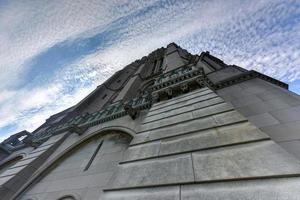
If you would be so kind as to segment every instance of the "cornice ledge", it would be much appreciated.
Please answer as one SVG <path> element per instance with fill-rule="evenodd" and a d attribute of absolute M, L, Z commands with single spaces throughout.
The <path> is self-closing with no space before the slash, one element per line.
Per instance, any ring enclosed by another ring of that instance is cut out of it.
<path fill-rule="evenodd" d="M 211 88 L 212 88 L 215 90 L 221 89 L 227 87 L 249 80 L 256 78 L 259 78 L 266 81 L 283 88 L 286 89 L 288 89 L 288 84 L 270 77 L 266 75 L 260 73 L 254 70 L 250 70 L 250 71 L 231 77 L 222 81 L 215 83 L 210 82 L 209 84 Z"/>

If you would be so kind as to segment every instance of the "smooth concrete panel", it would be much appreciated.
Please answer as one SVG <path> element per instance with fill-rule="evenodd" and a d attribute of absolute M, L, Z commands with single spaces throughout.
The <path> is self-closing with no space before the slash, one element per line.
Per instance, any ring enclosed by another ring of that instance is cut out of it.
<path fill-rule="evenodd" d="M 120 191 L 110 191 L 104 192 L 104 200 L 180 200 L 180 190 L 179 186 L 170 186 L 168 187 L 149 188 L 141 189 L 122 190 Z"/>
<path fill-rule="evenodd" d="M 176 184 L 194 181 L 194 177 L 192 165 L 191 154 L 185 154 L 183 155 L 173 156 L 164 158 L 160 158 L 130 163 L 123 164 L 119 166 L 119 172 L 117 173 L 112 185 L 112 188 L 125 188 L 145 186 L 162 185 L 167 184 L 171 184 L 176 183 Z"/>
<path fill-rule="evenodd" d="M 247 181 L 238 181 L 218 183 L 205 184 L 189 185 L 185 185 L 181 187 L 181 200 L 299 200 L 300 198 L 300 178 L 283 178 L 281 179 L 270 179 L 262 180 L 262 179 Z"/>
<path fill-rule="evenodd" d="M 275 176 L 293 174 L 300 174 L 300 162 L 272 141 L 264 141 L 249 144 L 239 145 L 217 149 L 192 153 L 196 181 L 209 181 L 247 178 L 271 176 Z"/>
<path fill-rule="evenodd" d="M 251 125 L 247 122 L 248 123 L 243 123 L 235 124 L 230 126 L 213 129 L 195 133 L 162 140 L 161 145 L 160 151 L 160 155 L 164 155 L 197 150 L 208 148 L 212 148 L 227 145 L 240 143 L 253 141 L 265 139 L 270 138 L 258 129 Z"/>

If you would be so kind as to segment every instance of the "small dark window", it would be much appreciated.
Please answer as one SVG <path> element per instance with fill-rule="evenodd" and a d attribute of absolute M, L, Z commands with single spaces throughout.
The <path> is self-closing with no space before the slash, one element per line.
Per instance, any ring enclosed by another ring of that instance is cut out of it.
<path fill-rule="evenodd" d="M 97 147 L 94 152 L 88 163 L 85 168 L 84 171 L 88 170 L 96 156 L 100 149 L 103 143 L 103 140 L 102 140 Z"/>
<path fill-rule="evenodd" d="M 105 99 L 107 95 L 106 93 L 105 95 L 103 95 L 102 99 Z"/>

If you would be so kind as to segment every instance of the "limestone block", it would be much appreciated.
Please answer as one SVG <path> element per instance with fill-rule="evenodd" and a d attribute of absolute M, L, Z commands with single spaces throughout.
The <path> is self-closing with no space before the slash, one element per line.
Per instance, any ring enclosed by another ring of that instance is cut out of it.
<path fill-rule="evenodd" d="M 84 188 L 101 186 L 103 187 L 107 185 L 109 181 L 113 174 L 113 172 L 110 172 L 106 173 L 97 174 L 82 176 L 78 176 L 66 179 L 59 180 L 48 182 L 47 192 L 60 191 L 67 190 Z"/>
<path fill-rule="evenodd" d="M 173 116 L 156 121 L 150 122 L 142 125 L 140 131 L 141 132 L 142 132 L 166 126 L 174 125 L 179 123 L 198 118 L 206 117 L 207 116 L 224 112 L 229 111 L 233 109 L 231 105 L 226 103 L 221 103 L 223 104 L 219 104 L 209 107 L 207 107 L 193 111 L 194 112 L 189 112 Z M 227 114 L 231 116 L 232 117 L 238 117 L 242 118 L 242 116 L 237 113 L 231 113 L 231 112 Z M 228 115 L 224 115 L 223 114 L 224 120 L 231 120 L 230 117 L 224 117 Z M 219 119 L 216 115 L 216 119 L 220 121 L 222 119 Z M 220 122 L 223 123 L 225 122 Z"/>
<path fill-rule="evenodd" d="M 171 103 L 171 105 L 173 101 L 184 100 L 185 98 L 185 100 L 201 95 L 199 96 L 210 93 L 213 91 L 206 87 L 203 88 L 199 89 L 196 90 L 183 95 L 181 95 L 177 97 L 175 97 L 170 100 L 163 101 L 155 103 L 152 107 L 153 108 L 159 108 L 160 106 L 164 106 L 163 107 Z"/>
<path fill-rule="evenodd" d="M 190 112 L 186 113 L 185 113 L 178 115 L 163 119 L 156 121 L 141 125 L 139 132 L 144 132 L 149 130 L 156 129 L 161 127 L 168 126 L 174 124 L 180 123 L 187 120 L 192 120 L 193 118 L 193 114 Z"/>
<path fill-rule="evenodd" d="M 185 112 L 189 112 L 194 110 L 206 107 L 211 106 L 225 102 L 224 101 L 224 100 L 218 97 L 207 100 L 183 106 L 184 107 L 182 107 L 167 111 L 168 112 L 162 112 L 162 113 L 149 116 L 147 116 L 143 122 L 143 124 L 158 120 L 181 114 Z"/>
<path fill-rule="evenodd" d="M 192 134 L 174 137 L 169 139 L 163 139 L 161 143 L 160 155 L 164 155 L 197 150 L 210 148 L 246 142 L 254 141 L 268 138 L 268 136 L 247 122 L 248 123 L 243 123 L 235 124 L 230 126 L 224 127 L 198 132 Z"/>
<path fill-rule="evenodd" d="M 155 185 L 171 184 L 176 183 L 176 184 L 194 181 L 194 178 L 192 166 L 191 155 L 189 154 L 182 154 L 184 155 L 173 156 L 165 158 L 161 158 L 148 160 L 129 163 L 124 164 L 120 165 L 119 170 L 112 184 L 112 188 L 135 187 Z"/>
<path fill-rule="evenodd" d="M 52 144 L 56 142 L 64 136 L 64 134 L 61 134 L 53 136 L 50 138 L 39 147 L 39 148 L 42 147 Z"/>
<path fill-rule="evenodd" d="M 300 196 L 300 178 L 288 178 L 284 179 L 276 179 L 262 180 L 262 179 L 247 181 L 239 181 L 216 183 L 196 185 L 186 185 L 181 187 L 181 200 L 220 200 L 269 200 L 273 199 L 282 200 L 298 200 Z"/>
<path fill-rule="evenodd" d="M 101 199 L 98 197 L 102 197 L 103 193 L 101 188 L 97 187 L 93 187 L 95 188 L 90 188 L 86 189 L 86 193 L 83 199 L 86 200 L 96 200 Z"/>
<path fill-rule="evenodd" d="M 47 144 L 49 145 L 40 146 L 31 152 L 29 153 L 31 154 L 42 151 L 44 151 L 51 147 L 53 145 L 51 144 Z"/>
<path fill-rule="evenodd" d="M 257 103 L 261 103 L 264 101 L 262 100 L 255 95 L 251 95 L 253 94 L 249 95 L 242 95 L 239 97 L 231 100 L 231 102 L 235 107 L 236 108 L 249 105 L 250 104 Z"/>
<path fill-rule="evenodd" d="M 106 161 L 108 162 L 103 162 L 96 164 L 92 164 L 90 168 L 86 171 L 84 172 L 87 174 L 92 174 L 108 172 L 114 171 L 115 173 L 116 169 L 116 165 L 117 167 L 119 163 L 119 161 Z"/>
<path fill-rule="evenodd" d="M 142 189 L 135 189 L 116 191 L 106 191 L 104 194 L 104 199 L 107 200 L 142 200 L 140 199 L 147 200 L 179 200 L 180 198 L 180 191 L 179 186 L 171 186 L 167 187 L 148 188 Z"/>
<path fill-rule="evenodd" d="M 179 51 L 175 51 L 172 53 L 168 54 L 166 58 L 167 66 L 166 72 L 173 70 L 182 66 L 186 64 L 185 60 L 181 58 L 178 52 Z"/>
<path fill-rule="evenodd" d="M 293 140 L 284 142 L 279 142 L 277 143 L 287 151 L 292 154 L 297 158 L 298 158 L 299 161 L 300 159 L 300 140 Z"/>
<path fill-rule="evenodd" d="M 208 77 L 211 81 L 215 83 L 231 78 L 231 77 L 239 75 L 243 73 L 243 72 L 238 69 L 228 66 L 230 67 L 224 68 L 222 69 L 209 74 Z M 217 64 L 212 64 L 216 66 L 214 67 L 219 67 L 219 65 Z M 211 64 L 215 62 L 211 61 L 210 60 Z"/>
<path fill-rule="evenodd" d="M 33 185 L 30 189 L 30 190 L 25 193 L 28 195 L 32 195 L 41 193 L 45 193 L 49 184 L 48 182 L 38 182 L 38 184 Z"/>
<path fill-rule="evenodd" d="M 275 98 L 275 99 L 264 100 L 264 103 L 267 104 L 269 105 L 267 106 L 271 109 L 269 110 L 272 111 L 284 109 L 290 108 L 291 106 L 283 100 L 279 98 Z"/>
<path fill-rule="evenodd" d="M 192 98 L 187 100 L 173 101 L 173 103 L 165 106 L 160 106 L 162 107 L 150 109 L 148 114 L 146 115 L 149 116 L 150 116 L 166 112 L 168 112 L 168 111 L 183 107 L 184 106 L 197 103 L 198 102 L 205 101 L 209 99 L 215 98 L 218 96 L 214 93 L 208 93 L 210 94 L 200 95 L 202 96 Z"/>
<path fill-rule="evenodd" d="M 13 175 L 15 176 L 4 177 L 4 178 L 8 178 L 8 180 L 4 183 L 6 184 L 2 184 L 2 186 L 9 189 L 10 190 L 15 192 L 19 190 L 19 189 L 27 180 L 28 179 L 18 175 Z"/>
<path fill-rule="evenodd" d="M 258 128 L 272 125 L 279 124 L 279 121 L 273 117 L 273 116 L 268 113 L 265 113 L 261 114 L 248 117 L 248 120 L 257 126 Z"/>
<path fill-rule="evenodd" d="M 127 161 L 139 159 L 145 158 L 158 156 L 159 151 L 160 147 L 160 142 L 158 141 L 154 142 L 153 142 L 145 144 L 129 147 L 125 153 L 125 155 L 123 161 Z"/>
<path fill-rule="evenodd" d="M 212 116 L 216 122 L 217 125 L 220 126 L 228 124 L 235 123 L 239 122 L 244 121 L 247 119 L 238 112 L 236 111 L 230 111 L 228 112 L 227 112 L 215 115 Z"/>
<path fill-rule="evenodd" d="M 60 180 L 65 179 L 72 177 L 78 176 L 82 173 L 78 172 L 78 169 L 76 168 L 68 168 L 68 169 L 57 171 L 53 171 L 48 175 L 41 180 L 40 182 L 48 182 Z M 83 172 L 83 169 L 82 170 Z"/>
<path fill-rule="evenodd" d="M 145 142 L 149 140 L 149 132 L 143 132 L 145 133 L 141 133 L 135 136 L 131 142 L 130 145 L 138 144 L 141 143 Z"/>
<path fill-rule="evenodd" d="M 23 159 L 19 160 L 16 164 L 9 168 L 11 168 L 20 167 L 25 165 L 29 165 L 28 164 L 33 162 L 35 159 L 36 158 L 30 158 L 28 159 Z"/>
<path fill-rule="evenodd" d="M 229 111 L 233 109 L 232 105 L 231 105 L 227 103 L 222 103 L 220 104 L 219 104 L 212 106 L 201 109 L 196 110 L 192 112 L 194 118 L 198 118 L 207 116 L 224 112 Z"/>
<path fill-rule="evenodd" d="M 283 124 L 277 124 L 264 127 L 261 128 L 261 130 L 268 134 L 273 140 L 278 141 L 286 141 L 291 140 L 300 139 L 300 121 L 294 121 L 296 122 L 292 122 Z"/>
<path fill-rule="evenodd" d="M 9 176 L 0 177 L 0 186 L 4 184 L 12 178 L 15 176 L 11 175 L 7 175 Z"/>
<path fill-rule="evenodd" d="M 295 106 L 297 107 L 292 107 L 287 109 L 283 109 L 276 111 L 272 111 L 270 112 L 272 116 L 273 116 L 281 122 L 284 123 L 296 121 L 298 121 L 300 117 L 300 106 Z"/>
<path fill-rule="evenodd" d="M 10 168 L 6 170 L 2 173 L 1 172 L 0 177 L 3 177 L 12 175 L 16 174 L 25 168 L 27 166 L 19 166 L 21 167 L 11 168 L 13 169 Z"/>
<path fill-rule="evenodd" d="M 281 148 L 278 145 L 271 141 L 266 141 L 262 142 L 258 142 L 249 144 L 239 145 L 217 149 L 192 153 L 196 181 L 209 181 L 247 178 L 282 175 L 295 174 L 300 174 L 300 162 Z"/>
<path fill-rule="evenodd" d="M 207 117 L 205 118 L 197 119 L 182 123 L 177 124 L 173 126 L 166 127 L 149 131 L 149 141 L 154 140 L 160 139 L 177 135 L 179 135 L 192 132 L 206 129 L 215 127 L 218 125 L 217 124 L 213 117 Z"/>
<path fill-rule="evenodd" d="M 40 151 L 29 154 L 24 158 L 26 159 L 30 159 L 35 158 L 39 156 L 45 152 L 45 150 L 41 151 Z"/>

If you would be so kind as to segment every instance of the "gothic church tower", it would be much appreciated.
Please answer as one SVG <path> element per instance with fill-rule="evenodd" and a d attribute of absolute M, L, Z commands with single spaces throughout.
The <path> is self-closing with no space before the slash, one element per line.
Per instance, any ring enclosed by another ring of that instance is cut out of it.
<path fill-rule="evenodd" d="M 288 85 L 258 72 L 247 70 L 235 65 L 229 65 L 207 52 L 203 52 L 199 55 L 192 55 L 172 42 L 165 48 L 158 49 L 146 56 L 124 67 L 76 105 L 52 116 L 36 130 L 31 133 L 23 131 L 12 136 L 0 144 L 0 200 L 131 200 L 212 200 L 239 200 L 243 199 L 268 200 L 273 199 L 300 200 L 300 97 L 288 90 Z"/>

